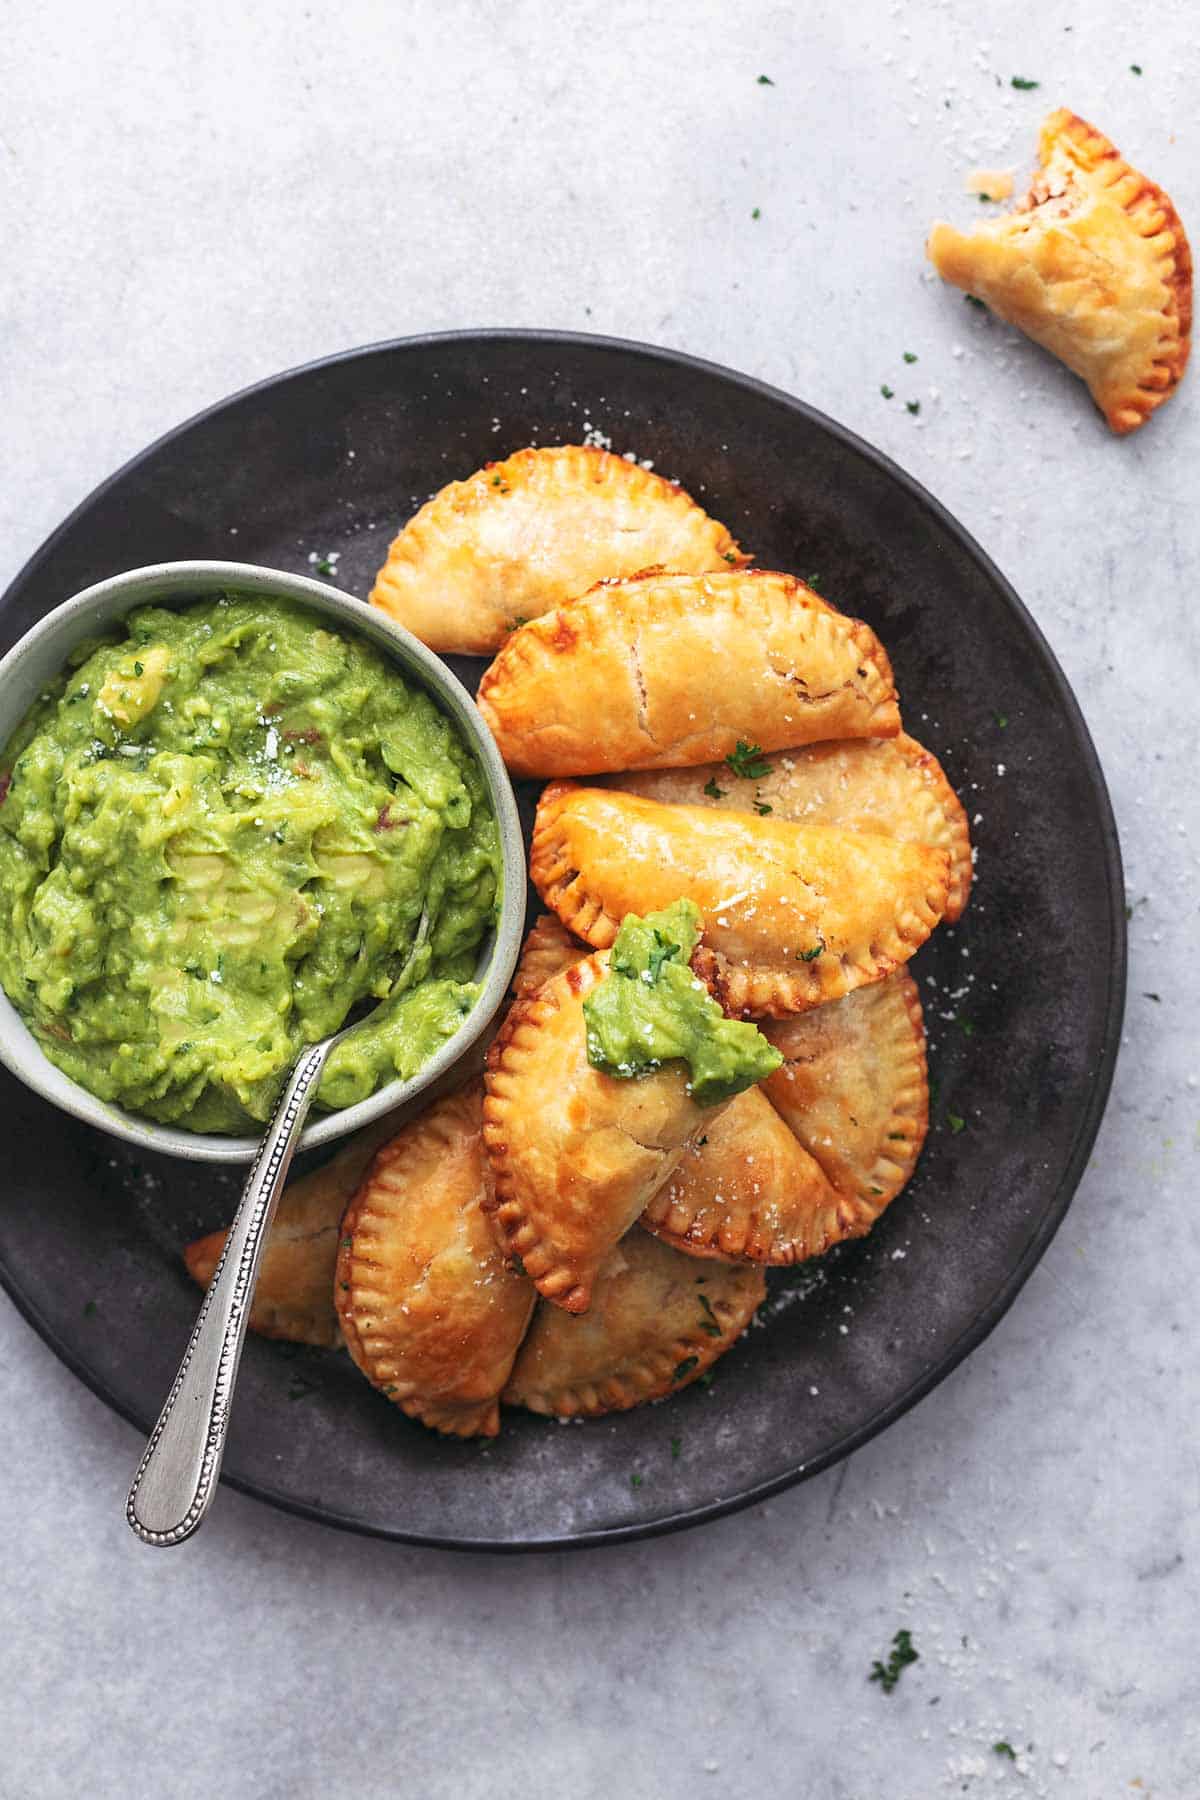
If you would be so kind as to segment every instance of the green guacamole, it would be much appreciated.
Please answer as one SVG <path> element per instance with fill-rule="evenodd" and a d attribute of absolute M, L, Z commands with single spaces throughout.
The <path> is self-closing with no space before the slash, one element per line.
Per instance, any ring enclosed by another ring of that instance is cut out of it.
<path fill-rule="evenodd" d="M 689 1092 L 699 1105 L 711 1105 L 730 1098 L 764 1078 L 780 1065 L 783 1059 L 753 1024 L 729 1019 L 688 965 L 700 935 L 700 915 L 694 903 L 685 899 L 644 918 L 626 915 L 613 946 L 608 976 L 583 1000 L 589 1062 L 608 1075 L 624 1079 L 643 1075 L 673 1060 L 685 1060 L 690 1070 Z"/>
<path fill-rule="evenodd" d="M 479 767 L 445 715 L 373 645 L 290 606 L 232 593 L 174 610 L 151 606 L 130 613 L 119 638 L 81 648 L 68 671 L 45 691 L 0 755 L 0 982 L 52 1062 L 95 1095 L 153 1119 L 201 1131 L 244 1133 L 268 1117 L 288 1067 L 305 1044 L 322 1038 L 401 984 L 330 1057 L 318 1097 L 325 1108 L 342 1108 L 421 1066 L 475 1004 L 477 952 L 498 908 L 499 835 Z"/>

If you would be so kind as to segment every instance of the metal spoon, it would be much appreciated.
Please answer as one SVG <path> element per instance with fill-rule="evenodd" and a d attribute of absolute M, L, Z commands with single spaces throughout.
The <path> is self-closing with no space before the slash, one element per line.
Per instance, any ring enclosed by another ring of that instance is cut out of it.
<path fill-rule="evenodd" d="M 144 1543 L 165 1547 L 181 1543 L 199 1528 L 215 1494 L 226 1439 L 235 1384 L 265 1242 L 301 1131 L 331 1049 L 364 1022 L 360 1021 L 304 1050 L 292 1068 L 267 1127 L 179 1369 L 135 1475 L 126 1504 L 126 1521 Z M 429 928 L 424 909 L 407 960 L 386 998 L 392 999 L 405 989 Z"/>

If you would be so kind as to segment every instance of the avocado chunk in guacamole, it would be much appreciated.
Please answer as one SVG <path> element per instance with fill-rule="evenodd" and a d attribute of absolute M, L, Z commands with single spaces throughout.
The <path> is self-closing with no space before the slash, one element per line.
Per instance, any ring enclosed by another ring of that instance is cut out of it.
<path fill-rule="evenodd" d="M 626 915 L 613 946 L 608 974 L 583 1001 L 588 1060 L 609 1076 L 624 1079 L 646 1074 L 673 1060 L 684 1060 L 690 1069 L 689 1092 L 699 1105 L 714 1105 L 757 1083 L 779 1066 L 783 1059 L 753 1024 L 726 1019 L 718 1003 L 687 965 L 700 937 L 700 915 L 694 903 L 683 898 L 666 909 L 646 916 Z"/>
<path fill-rule="evenodd" d="M 362 1013 L 365 1023 L 330 1054 L 318 1103 L 336 1109 L 367 1097 L 386 1080 L 415 1073 L 475 1004 L 478 949 L 494 921 L 500 880 L 499 834 L 477 761 L 433 700 L 369 642 L 286 603 L 231 592 L 173 609 L 151 605 L 130 613 L 117 638 L 82 648 L 65 674 L 45 690 L 0 755 L 0 983 L 52 1062 L 98 1097 L 159 1121 L 205 1131 L 244 1133 L 266 1119 L 298 1051 Z"/>

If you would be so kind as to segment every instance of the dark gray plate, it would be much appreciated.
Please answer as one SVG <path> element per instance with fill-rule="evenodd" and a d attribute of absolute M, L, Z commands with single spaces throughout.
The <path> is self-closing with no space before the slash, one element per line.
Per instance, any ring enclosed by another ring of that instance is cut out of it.
<path fill-rule="evenodd" d="M 224 1472 L 233 1485 L 272 1503 L 343 1527 L 442 1546 L 507 1549 L 598 1544 L 695 1523 L 765 1496 L 844 1457 L 928 1392 L 999 1321 L 1062 1220 L 1093 1143 L 1111 1080 L 1124 1000 L 1125 934 L 1119 846 L 1101 772 L 1075 701 L 1047 646 L 1014 593 L 967 534 L 915 482 L 845 430 L 788 396 L 708 364 L 630 343 L 547 333 L 478 332 L 401 341 L 311 365 L 232 398 L 152 446 L 87 499 L 23 570 L 0 604 L 0 648 L 76 589 L 127 567 L 169 558 L 230 556 L 303 571 L 310 552 L 340 551 L 339 583 L 364 597 L 396 524 L 442 483 L 525 444 L 578 441 L 587 422 L 692 490 L 768 566 L 799 572 L 877 629 L 892 655 L 909 727 L 939 755 L 975 819 L 976 891 L 962 926 L 938 932 L 917 960 L 930 1032 L 935 1121 L 914 1182 L 867 1239 L 807 1273 L 774 1275 L 764 1321 L 719 1366 L 713 1384 L 623 1416 L 568 1429 L 512 1412 L 493 1446 L 447 1444 L 407 1421 L 341 1357 L 251 1341 L 245 1355 Z M 7 1175 L 0 1219 L 0 1277 L 24 1314 L 69 1366 L 125 1418 L 148 1430 L 166 1393 L 197 1308 L 179 1248 L 232 1215 L 237 1176 L 205 1166 L 145 1159 L 53 1110 L 3 1074 Z M 483 665 L 459 663 L 473 686 Z"/>

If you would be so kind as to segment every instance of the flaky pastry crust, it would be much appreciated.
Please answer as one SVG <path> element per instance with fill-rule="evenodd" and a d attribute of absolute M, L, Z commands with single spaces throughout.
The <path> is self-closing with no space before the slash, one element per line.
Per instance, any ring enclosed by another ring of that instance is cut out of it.
<path fill-rule="evenodd" d="M 668 804 L 711 805 L 745 813 L 764 812 L 783 820 L 874 832 L 946 850 L 950 858 L 950 882 L 944 914 L 947 923 L 956 922 L 965 907 L 972 879 L 971 845 L 966 813 L 935 756 L 904 732 L 892 739 L 842 740 L 786 750 L 770 757 L 770 772 L 759 779 L 738 778 L 724 762 L 691 769 L 628 773 L 610 777 L 606 785 Z"/>
<path fill-rule="evenodd" d="M 739 1094 L 696 1142 L 690 1146 L 642 1215 L 641 1225 L 664 1241 L 694 1256 L 788 1265 L 822 1253 L 834 1243 L 867 1228 L 852 1197 L 839 1192 L 758 1087 Z"/>
<path fill-rule="evenodd" d="M 800 1017 L 768 1023 L 763 1030 L 786 1061 L 762 1085 L 762 1091 L 800 1142 L 855 1211 L 855 1226 L 842 1235 L 856 1235 L 867 1229 L 910 1179 L 928 1130 L 928 1078 L 922 1009 L 915 981 L 903 970 L 882 982 Z"/>
<path fill-rule="evenodd" d="M 560 782 L 547 786 L 538 805 L 529 871 L 539 894 L 570 931 L 598 949 L 610 946 L 626 913 L 657 911 L 683 896 L 695 901 L 705 921 L 704 940 L 692 963 L 729 1013 L 752 1017 L 782 1016 L 821 1004 L 888 975 L 920 947 L 945 911 L 950 862 L 946 851 L 865 832 L 814 826 L 700 806 L 668 805 L 611 789 Z"/>
<path fill-rule="evenodd" d="M 772 749 L 823 739 L 893 735 L 900 729 L 896 690 L 887 654 L 869 626 L 840 614 L 791 576 L 761 570 L 703 575 L 654 575 L 603 584 L 585 597 L 529 623 L 510 637 L 480 682 L 478 703 L 507 764 L 521 775 L 550 776 L 691 765 L 723 758 L 742 742 Z"/>
<path fill-rule="evenodd" d="M 1012 213 L 980 223 L 967 234 L 939 221 L 929 234 L 928 255 L 943 278 L 987 302 L 993 310 L 1057 356 L 1084 381 L 1115 434 L 1135 431 L 1175 391 L 1189 357 L 1192 304 L 1192 260 L 1186 233 L 1169 195 L 1128 163 L 1106 137 L 1074 113 L 1060 108 L 1044 121 L 1039 140 L 1040 170 L 1025 198 Z"/>
<path fill-rule="evenodd" d="M 582 1001 L 606 973 L 608 957 L 592 955 L 562 971 L 530 996 L 514 1004 L 488 1056 L 483 1124 L 494 1188 L 486 1203 L 501 1251 L 518 1259 L 543 1298 L 572 1313 L 587 1311 L 598 1268 L 672 1170 L 686 1145 L 720 1109 L 699 1107 L 688 1095 L 686 1068 L 678 1063 L 630 1081 L 608 1077 L 588 1063 Z"/>
<path fill-rule="evenodd" d="M 542 1302 L 515 1364 L 503 1401 L 540 1413 L 562 1417 L 595 1416 L 629 1408 L 674 1392 L 700 1377 L 741 1335 L 766 1293 L 762 1272 L 748 1265 L 712 1264 L 701 1266 L 635 1227 L 609 1252 L 595 1279 L 591 1309 L 582 1319 Z"/>
<path fill-rule="evenodd" d="M 489 1177 L 481 1137 L 481 1089 L 476 1085 L 443 1099 L 399 1132 L 375 1157 L 342 1222 L 333 1295 L 349 1353 L 370 1382 L 410 1416 L 445 1435 L 495 1436 L 499 1424 L 498 1397 L 509 1376 L 536 1299 L 531 1285 L 500 1256 L 482 1209 Z"/>
<path fill-rule="evenodd" d="M 324 1165 L 285 1186 L 266 1240 L 249 1321 L 249 1329 L 262 1336 L 327 1348 L 339 1346 L 343 1341 L 332 1297 L 340 1220 L 374 1153 L 398 1129 L 394 1117 L 389 1115 L 360 1131 Z M 228 1234 L 220 1229 L 186 1246 L 183 1257 L 191 1277 L 203 1288 L 211 1282 Z"/>
<path fill-rule="evenodd" d="M 722 523 L 709 517 L 680 486 L 598 447 L 562 446 L 524 449 L 440 490 L 407 524 L 393 542 L 370 599 L 436 651 L 484 654 L 494 651 L 519 624 L 580 595 L 603 578 L 631 575 L 655 565 L 691 572 L 739 567 L 747 560 Z"/>

